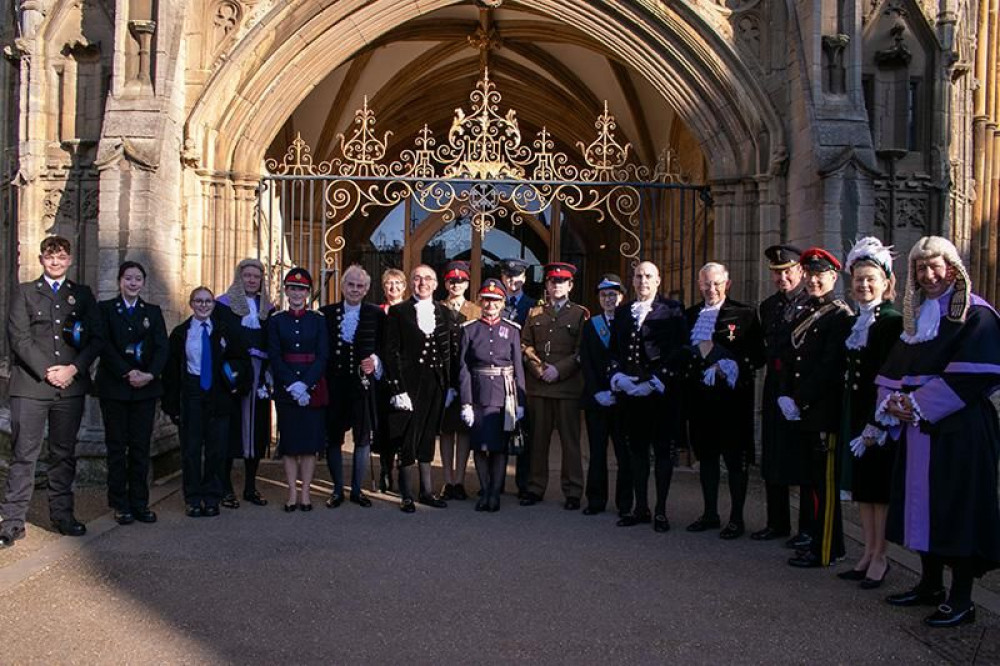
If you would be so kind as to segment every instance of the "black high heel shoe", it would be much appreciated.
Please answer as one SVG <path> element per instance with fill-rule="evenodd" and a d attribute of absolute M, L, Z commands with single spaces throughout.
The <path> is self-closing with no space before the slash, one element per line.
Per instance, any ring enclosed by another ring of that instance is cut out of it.
<path fill-rule="evenodd" d="M 858 586 L 862 589 L 869 590 L 879 588 L 883 583 L 892 566 L 887 563 L 886 567 L 880 579 L 873 579 L 865 576 Z"/>
<path fill-rule="evenodd" d="M 866 579 L 867 568 L 863 570 L 852 569 L 840 572 L 836 574 L 839 579 L 849 581 L 861 581 Z"/>
<path fill-rule="evenodd" d="M 298 506 L 296 503 L 291 503 L 289 504 L 285 504 L 283 508 L 284 512 L 289 513 L 293 512 L 297 510 Z"/>

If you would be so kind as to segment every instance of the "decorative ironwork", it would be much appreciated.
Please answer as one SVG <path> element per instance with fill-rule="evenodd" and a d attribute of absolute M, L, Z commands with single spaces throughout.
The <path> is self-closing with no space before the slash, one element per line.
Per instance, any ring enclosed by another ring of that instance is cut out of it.
<path fill-rule="evenodd" d="M 428 212 L 441 214 L 445 222 L 467 217 L 476 231 L 485 236 L 503 218 L 517 225 L 548 210 L 555 200 L 572 211 L 593 213 L 600 223 L 609 218 L 623 233 L 619 249 L 624 257 L 637 261 L 641 248 L 638 214 L 641 206 L 640 187 L 687 183 L 672 150 L 664 151 L 653 168 L 630 162 L 631 144 L 616 139 L 617 121 L 605 102 L 603 113 L 595 120 L 596 138 L 589 143 L 578 142 L 579 160 L 557 150 L 553 137 L 544 126 L 530 143 L 524 143 L 515 109 L 500 113 L 501 95 L 486 69 L 470 96 L 471 113 L 457 108 L 445 142 L 440 142 L 426 124 L 415 137 L 413 147 L 402 150 L 397 161 L 385 162 L 392 132 L 376 132 L 377 119 L 366 98 L 356 114 L 349 135 L 338 135 L 339 154 L 328 161 L 314 162 L 310 148 L 298 134 L 281 161 L 267 160 L 264 167 L 275 177 L 323 179 L 324 210 L 329 224 L 324 230 L 324 264 L 332 267 L 345 242 L 340 227 L 356 213 L 368 214 L 373 207 L 393 207 L 409 197 Z"/>

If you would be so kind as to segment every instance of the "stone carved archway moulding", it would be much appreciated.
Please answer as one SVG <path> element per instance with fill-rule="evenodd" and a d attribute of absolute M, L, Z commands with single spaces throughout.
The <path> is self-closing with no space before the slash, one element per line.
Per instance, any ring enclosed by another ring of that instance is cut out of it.
<path fill-rule="evenodd" d="M 245 20 L 235 29 L 233 47 L 220 59 L 189 113 L 185 129 L 185 146 L 189 164 L 196 163 L 203 172 L 227 173 L 236 178 L 252 178 L 259 172 L 264 153 L 290 113 L 327 74 L 396 26 L 446 7 L 458 4 L 458 0 L 313 3 L 299 0 L 285 4 L 258 2 L 248 9 Z M 648 0 L 629 4 L 613 2 L 586 6 L 564 0 L 536 0 L 531 7 L 590 36 L 643 76 L 674 108 L 699 141 L 704 154 L 713 155 L 711 180 L 738 180 L 769 172 L 785 155 L 782 125 L 774 108 L 728 39 L 714 27 L 716 8 Z"/>

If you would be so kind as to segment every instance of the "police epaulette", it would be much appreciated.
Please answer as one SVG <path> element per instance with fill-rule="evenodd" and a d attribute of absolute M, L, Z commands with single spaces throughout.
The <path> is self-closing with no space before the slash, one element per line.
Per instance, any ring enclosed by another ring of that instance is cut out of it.
<path fill-rule="evenodd" d="M 515 321 L 505 318 L 501 318 L 504 322 L 512 326 L 513 326 L 519 330 L 521 329 L 521 325 Z"/>

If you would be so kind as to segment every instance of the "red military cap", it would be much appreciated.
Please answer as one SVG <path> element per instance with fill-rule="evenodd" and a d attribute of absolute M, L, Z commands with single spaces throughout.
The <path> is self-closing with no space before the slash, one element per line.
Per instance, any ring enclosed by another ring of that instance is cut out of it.
<path fill-rule="evenodd" d="M 554 262 L 545 265 L 544 271 L 546 280 L 551 279 L 572 279 L 577 271 L 577 268 L 572 264 L 561 262 Z"/>
<path fill-rule="evenodd" d="M 283 282 L 284 286 L 296 286 L 310 289 L 312 285 L 312 279 L 310 274 L 305 268 L 297 267 L 288 271 L 285 276 Z"/>
<path fill-rule="evenodd" d="M 469 262 L 456 260 L 446 264 L 443 278 L 445 281 L 453 280 L 470 281 L 470 266 Z"/>
<path fill-rule="evenodd" d="M 822 248 L 816 247 L 812 247 L 802 252 L 799 262 L 806 271 L 813 272 L 822 272 L 832 270 L 841 270 L 842 266 L 839 260 L 832 253 Z"/>
<path fill-rule="evenodd" d="M 501 282 L 493 277 L 485 280 L 478 293 L 479 297 L 488 300 L 505 300 L 507 295 L 506 290 Z"/>

